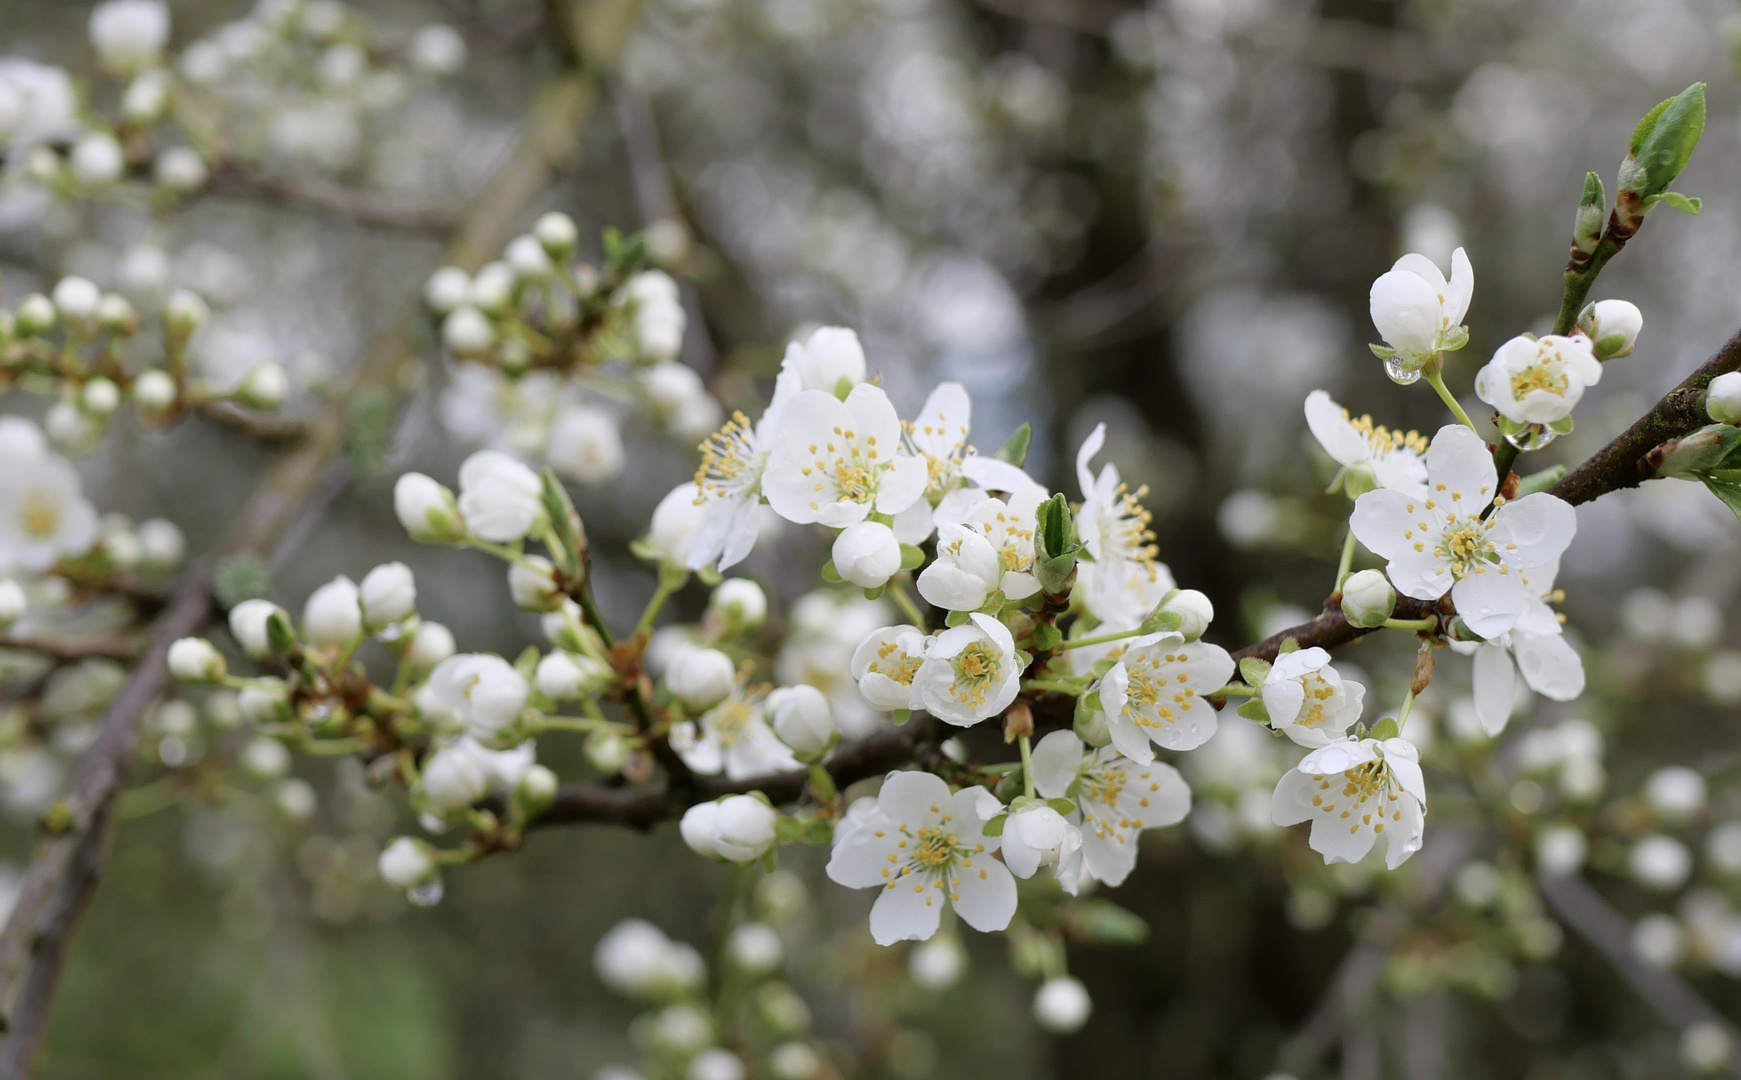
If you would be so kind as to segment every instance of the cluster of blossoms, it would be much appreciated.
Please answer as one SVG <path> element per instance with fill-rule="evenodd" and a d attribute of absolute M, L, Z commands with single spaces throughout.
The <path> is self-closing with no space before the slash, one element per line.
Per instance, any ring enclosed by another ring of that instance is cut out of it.
<path fill-rule="evenodd" d="M 89 37 L 103 71 L 117 81 L 113 92 L 88 99 L 65 69 L 16 58 L 0 59 L 0 144 L 8 159 L 0 191 L 0 219 L 16 224 L 36 218 L 50 199 L 123 198 L 123 185 L 141 185 L 160 206 L 206 187 L 214 168 L 240 162 L 250 166 L 340 174 L 356 168 L 369 144 L 369 121 L 404 100 L 414 76 L 450 76 L 464 65 L 467 46 L 456 30 L 443 25 L 424 26 L 394 48 L 376 40 L 360 11 L 334 0 L 264 0 L 244 19 L 224 24 L 170 55 L 171 15 L 164 0 L 107 0 L 90 13 Z"/>
<path fill-rule="evenodd" d="M 643 245 L 608 234 L 602 266 L 576 260 L 578 229 L 570 216 L 554 211 L 539 218 L 532 231 L 509 242 L 501 258 L 470 274 L 457 267 L 442 267 L 427 280 L 423 299 L 440 322 L 440 337 L 456 365 L 441 407 L 445 424 L 456 436 L 551 464 L 563 478 L 582 484 L 600 484 L 621 474 L 626 460 L 620 418 L 624 405 L 636 408 L 657 426 L 686 443 L 700 438 L 720 423 L 721 410 L 694 369 L 677 361 L 687 320 L 676 282 L 661 270 L 641 268 Z"/>

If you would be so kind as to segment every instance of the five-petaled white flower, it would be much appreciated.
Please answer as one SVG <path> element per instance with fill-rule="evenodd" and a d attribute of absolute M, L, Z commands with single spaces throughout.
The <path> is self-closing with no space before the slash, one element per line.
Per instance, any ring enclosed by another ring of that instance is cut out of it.
<path fill-rule="evenodd" d="M 1072 816 L 1081 830 L 1081 858 L 1088 875 L 1112 887 L 1122 884 L 1135 866 L 1139 835 L 1143 830 L 1176 824 L 1189 814 L 1192 790 L 1176 768 L 1163 762 L 1137 763 L 1110 746 L 1089 752 L 1080 738 L 1068 730 L 1048 734 L 1032 749 L 1031 762 L 1036 789 L 1045 798 L 1071 798 L 1077 803 L 1078 813 Z M 1058 877 L 1068 891 L 1077 892 L 1081 881 L 1067 882 L 1068 870 L 1061 867 Z"/>
<path fill-rule="evenodd" d="M 973 613 L 968 623 L 946 630 L 934 638 L 913 680 L 921 705 L 935 717 L 960 726 L 968 726 L 1001 713 L 1016 697 L 1025 663 L 1017 655 L 1012 635 L 1004 624 L 985 614 Z"/>
<path fill-rule="evenodd" d="M 714 775 L 723 771 L 730 780 L 741 780 L 773 772 L 797 768 L 799 764 L 789 748 L 779 740 L 768 723 L 763 694 L 747 693 L 740 689 L 704 713 L 697 722 L 684 722 L 674 726 L 670 736 L 670 745 L 691 769 L 703 775 Z"/>
<path fill-rule="evenodd" d="M 1581 335 L 1532 337 L 1522 334 L 1504 343 L 1475 377 L 1474 385 L 1477 396 L 1513 423 L 1552 424 L 1567 417 L 1580 400 L 1586 388 L 1599 382 L 1604 367 L 1594 354 L 1589 339 Z"/>
<path fill-rule="evenodd" d="M 1127 758 L 1145 765 L 1155 760 L 1151 742 L 1176 752 L 1193 749 L 1208 741 L 1217 729 L 1216 710 L 1205 698 L 1226 686 L 1235 669 L 1235 662 L 1223 648 L 1202 642 L 1186 642 L 1181 634 L 1171 632 L 1137 637 L 1095 686 L 1113 746 Z"/>
<path fill-rule="evenodd" d="M 1488 640 L 1511 629 L 1525 611 L 1530 595 L 1522 570 L 1557 562 L 1576 532 L 1576 516 L 1569 504 L 1543 491 L 1497 507 L 1485 520 L 1481 516 L 1496 494 L 1497 475 L 1492 458 L 1482 439 L 1463 425 L 1441 428 L 1425 457 L 1430 486 L 1426 498 L 1399 491 L 1376 490 L 1358 498 L 1351 520 L 1351 528 L 1361 543 L 1388 562 L 1387 573 L 1400 593 L 1420 600 L 1434 600 L 1450 592 L 1458 613 L 1473 632 Z"/>
<path fill-rule="evenodd" d="M 1477 717 L 1490 737 L 1503 731 L 1515 706 L 1516 676 L 1520 671 L 1527 686 L 1553 700 L 1571 701 L 1584 691 L 1585 675 L 1579 654 L 1563 637 L 1560 617 L 1548 604 L 1564 596 L 1554 588 L 1557 564 L 1520 571 L 1527 588 L 1525 610 L 1511 631 L 1486 642 L 1449 642 L 1454 651 L 1473 656 L 1473 694 Z"/>
<path fill-rule="evenodd" d="M 1393 431 L 1381 425 L 1374 425 L 1370 416 L 1353 417 L 1324 391 L 1315 389 L 1305 400 L 1305 414 L 1310 430 L 1323 448 L 1344 469 L 1337 479 L 1355 497 L 1375 487 L 1426 495 L 1426 470 L 1422 457 L 1427 448 L 1427 440 L 1417 432 Z"/>
<path fill-rule="evenodd" d="M 919 708 L 922 704 L 915 681 L 930 646 L 930 640 L 912 625 L 897 625 L 878 629 L 866 636 L 855 649 L 851 662 L 852 676 L 857 680 L 860 694 L 873 708 L 884 711 Z"/>
<path fill-rule="evenodd" d="M 989 595 L 1000 587 L 1004 575 L 1000 553 L 980 531 L 964 525 L 945 524 L 939 526 L 935 558 L 918 577 L 917 587 L 924 599 L 938 607 L 953 611 L 975 611 L 984 605 Z"/>
<path fill-rule="evenodd" d="M 1106 427 L 1101 423 L 1082 444 L 1076 460 L 1078 479 L 1085 499 L 1075 514 L 1078 539 L 1093 558 L 1077 563 L 1077 588 L 1082 590 L 1088 611 L 1111 628 L 1134 627 L 1175 584 L 1167 565 L 1155 561 L 1158 553 L 1149 524 L 1152 516 L 1138 501 L 1147 488 L 1141 488 L 1133 494 L 1122 483 L 1116 466 L 1108 462 L 1096 477 L 1090 470 L 1089 461 L 1104 447 Z"/>
<path fill-rule="evenodd" d="M 699 447 L 702 459 L 695 475 L 697 503 L 705 508 L 686 561 L 692 570 L 716 564 L 721 571 L 737 564 L 751 552 L 758 534 L 757 513 L 763 498 L 763 481 L 787 406 L 801 389 L 798 374 L 783 372 L 776 381 L 774 397 L 760 420 L 753 424 L 741 413 L 737 413 Z"/>
<path fill-rule="evenodd" d="M 1039 591 L 1039 583 L 1034 573 L 1036 516 L 1038 507 L 1047 497 L 1046 492 L 1037 486 L 1010 493 L 1007 499 L 988 498 L 980 502 L 968 513 L 965 524 L 984 536 L 999 555 L 1001 575 L 996 586 L 1009 599 L 1024 599 Z"/>
<path fill-rule="evenodd" d="M 880 387 L 860 383 L 843 402 L 823 391 L 807 390 L 795 395 L 785 409 L 762 486 L 770 504 L 779 515 L 800 524 L 819 522 L 839 529 L 863 520 L 872 512 L 895 515 L 921 498 L 927 478 L 924 460 L 901 453 L 901 424 L 892 405 Z"/>
<path fill-rule="evenodd" d="M 24 418 L 0 417 L 0 575 L 45 572 L 62 558 L 84 554 L 98 539 L 98 519 L 95 509 L 83 498 L 79 476 L 70 462 L 49 450 L 40 428 Z"/>
<path fill-rule="evenodd" d="M 1427 797 L 1417 748 L 1401 737 L 1382 740 L 1345 740 L 1311 752 L 1279 781 L 1272 797 L 1272 821 L 1283 828 L 1311 820 L 1310 847 L 1324 856 L 1326 863 L 1361 861 L 1381 836 L 1386 840 L 1386 865 L 1393 870 L 1422 846 Z"/>
<path fill-rule="evenodd" d="M 905 444 L 911 454 L 922 459 L 927 465 L 927 495 L 935 497 L 960 484 L 962 464 L 970 449 L 967 442 L 971 420 L 971 399 L 960 382 L 940 383 L 929 395 L 917 419 L 903 424 Z"/>
<path fill-rule="evenodd" d="M 1005 929 L 1016 909 L 1016 887 L 1009 870 L 991 854 L 999 849 L 999 838 L 987 837 L 976 807 L 987 792 L 981 787 L 968 787 L 952 794 L 944 781 L 928 772 L 896 772 L 887 777 L 872 810 L 852 828 L 841 830 L 826 870 L 830 879 L 849 888 L 880 888 L 870 916 L 870 931 L 877 944 L 929 939 L 938 929 L 945 900 L 973 928 L 986 932 Z"/>
<path fill-rule="evenodd" d="M 1464 334 L 1461 325 L 1470 303 L 1473 289 L 1473 269 L 1462 247 L 1452 255 L 1452 274 L 1448 283 L 1439 268 L 1427 256 L 1411 253 L 1399 258 L 1392 269 L 1375 280 L 1370 291 L 1370 314 L 1375 327 L 1405 367 L 1417 367 L 1440 351 L 1460 347 Z"/>
<path fill-rule="evenodd" d="M 1330 663 L 1330 654 L 1322 648 L 1313 647 L 1279 655 L 1260 687 L 1261 699 L 1273 727 L 1301 746 L 1321 747 L 1342 739 L 1348 728 L 1361 716 L 1365 687 L 1358 683 L 1345 681 Z"/>

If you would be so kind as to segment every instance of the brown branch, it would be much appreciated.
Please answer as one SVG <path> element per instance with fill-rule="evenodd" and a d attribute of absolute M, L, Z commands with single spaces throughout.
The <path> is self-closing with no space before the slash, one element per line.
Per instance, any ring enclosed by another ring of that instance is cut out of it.
<path fill-rule="evenodd" d="M 1741 332 L 1737 332 L 1706 362 L 1661 399 L 1652 410 L 1549 489 L 1551 493 L 1576 506 L 1613 491 L 1637 486 L 1653 476 L 1647 458 L 1650 451 L 1668 440 L 1681 437 L 1711 422 L 1703 409 L 1704 392 L 1714 377 L 1741 368 Z"/>
<path fill-rule="evenodd" d="M 38 653 L 51 658 L 61 664 L 68 664 L 87 659 L 110 659 L 129 662 L 138 658 L 142 650 L 139 644 L 116 638 L 95 638 L 76 640 L 68 640 L 33 638 L 20 638 L 9 635 L 0 635 L 0 649 L 20 650 Z"/>
<path fill-rule="evenodd" d="M 234 428 L 259 441 L 266 443 L 281 443 L 294 441 L 307 431 L 307 424 L 302 420 L 246 409 L 227 401 L 209 401 L 199 403 L 195 408 L 202 417 L 223 425 Z"/>
<path fill-rule="evenodd" d="M 206 189 L 212 193 L 262 199 L 305 209 L 361 225 L 419 232 L 446 232 L 458 225 L 459 217 L 452 207 L 424 206 L 408 203 L 399 197 L 317 182 L 292 182 L 233 166 L 226 166 L 213 171 Z"/>

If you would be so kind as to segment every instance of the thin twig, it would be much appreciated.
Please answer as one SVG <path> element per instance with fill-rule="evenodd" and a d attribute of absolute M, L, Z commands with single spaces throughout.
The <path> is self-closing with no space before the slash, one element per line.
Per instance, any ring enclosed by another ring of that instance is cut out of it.
<path fill-rule="evenodd" d="M 138 658 L 142 650 L 142 644 L 116 638 L 96 638 L 73 640 L 34 638 L 21 638 L 9 635 L 0 635 L 0 650 L 17 650 L 33 652 L 49 657 L 61 664 L 68 664 L 87 659 L 109 659 L 129 662 Z"/>
<path fill-rule="evenodd" d="M 458 224 L 459 216 L 452 207 L 424 206 L 409 203 L 399 197 L 316 182 L 292 182 L 231 166 L 214 170 L 206 189 L 217 194 L 247 196 L 303 208 L 361 225 L 419 232 L 446 232 Z"/>
<path fill-rule="evenodd" d="M 249 410 L 226 401 L 209 401 L 197 404 L 196 409 L 201 416 L 217 423 L 234 428 L 261 442 L 277 443 L 294 441 L 306 431 L 306 423 L 302 420 Z"/>

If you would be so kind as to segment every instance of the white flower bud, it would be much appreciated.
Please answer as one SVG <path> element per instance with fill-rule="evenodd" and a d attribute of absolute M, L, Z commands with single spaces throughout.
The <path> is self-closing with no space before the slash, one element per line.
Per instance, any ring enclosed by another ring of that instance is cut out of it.
<path fill-rule="evenodd" d="M 730 1051 L 716 1047 L 702 1051 L 691 1060 L 685 1074 L 685 1080 L 744 1080 L 746 1070 L 740 1058 Z"/>
<path fill-rule="evenodd" d="M 489 351 L 496 341 L 496 332 L 490 319 L 476 307 L 462 305 L 451 310 L 444 319 L 442 331 L 444 344 L 457 356 L 468 357 L 479 356 Z"/>
<path fill-rule="evenodd" d="M 534 763 L 526 768 L 516 785 L 516 793 L 521 803 L 530 808 L 540 810 L 548 806 L 554 800 L 560 786 L 559 779 L 553 771 L 545 766 Z"/>
<path fill-rule="evenodd" d="M 1080 1030 L 1087 1021 L 1092 1010 L 1092 1002 L 1082 982 L 1068 976 L 1050 978 L 1038 988 L 1033 1003 L 1034 1016 L 1042 1028 L 1053 1034 L 1070 1034 Z"/>
<path fill-rule="evenodd" d="M 540 281 L 550 276 L 554 270 L 550 257 L 537 237 L 530 235 L 521 235 L 510 242 L 505 251 L 504 259 L 519 279 L 529 281 Z"/>
<path fill-rule="evenodd" d="M 650 525 L 649 540 L 664 560 L 686 566 L 696 532 L 707 512 L 707 506 L 702 502 L 697 485 L 692 481 L 680 485 L 667 494 L 655 508 Z"/>
<path fill-rule="evenodd" d="M 1741 371 L 1731 371 L 1718 376 L 1709 383 L 1706 410 L 1711 419 L 1720 423 L 1735 425 L 1741 424 Z"/>
<path fill-rule="evenodd" d="M 28 607 L 27 597 L 22 587 L 15 580 L 8 578 L 0 578 L 0 629 L 8 629 L 26 614 Z"/>
<path fill-rule="evenodd" d="M 1718 1074 L 1728 1069 L 1735 1055 L 1735 1043 L 1722 1023 L 1710 1020 L 1701 1020 L 1690 1025 L 1682 1032 L 1679 1049 L 1682 1062 L 1690 1072 L 1696 1075 Z"/>
<path fill-rule="evenodd" d="M 745 922 L 734 928 L 727 937 L 725 944 L 725 954 L 734 965 L 745 972 L 756 975 L 766 975 L 778 970 L 784 959 L 784 947 L 779 935 L 772 927 L 760 922 Z"/>
<path fill-rule="evenodd" d="M 268 361 L 257 365 L 250 370 L 234 393 L 235 400 L 253 409 L 264 411 L 274 411 L 283 404 L 289 389 L 287 376 L 281 365 Z"/>
<path fill-rule="evenodd" d="M 267 624 L 273 614 L 283 612 L 279 606 L 263 599 L 249 599 L 237 604 L 230 612 L 228 622 L 232 635 L 248 657 L 259 658 L 268 655 L 270 648 Z"/>
<path fill-rule="evenodd" d="M 1634 954 L 1650 966 L 1662 969 L 1672 968 L 1680 963 L 1686 956 L 1686 936 L 1679 922 L 1672 916 L 1660 913 L 1652 913 L 1645 916 L 1634 926 L 1631 936 L 1631 946 Z"/>
<path fill-rule="evenodd" d="M 832 748 L 838 733 L 828 698 L 813 686 L 800 684 L 777 689 L 768 696 L 767 703 L 776 736 L 795 752 L 807 759 L 816 759 Z"/>
<path fill-rule="evenodd" d="M 375 566 L 364 578 L 359 586 L 359 596 L 366 624 L 372 630 L 378 630 L 390 624 L 400 622 L 415 613 L 416 589 L 413 572 L 400 561 Z"/>
<path fill-rule="evenodd" d="M 471 278 L 462 268 L 450 266 L 437 269 L 426 281 L 422 295 L 427 306 L 438 314 L 448 314 L 466 302 L 470 294 Z"/>
<path fill-rule="evenodd" d="M 114 382 L 108 378 L 98 377 L 86 382 L 81 394 L 81 401 L 86 411 L 97 416 L 107 416 L 113 413 L 120 404 L 120 390 Z"/>
<path fill-rule="evenodd" d="M 120 178 L 125 166 L 124 154 L 120 144 L 113 136 L 103 132 L 88 132 L 76 141 L 69 157 L 69 166 L 74 178 L 85 185 L 100 186 L 111 184 Z"/>
<path fill-rule="evenodd" d="M 237 705 L 243 719 L 257 725 L 274 722 L 286 715 L 287 696 L 285 687 L 281 681 L 272 679 L 272 683 L 251 684 L 243 688 L 237 696 Z"/>
<path fill-rule="evenodd" d="M 449 747 L 434 754 L 425 764 L 421 779 L 424 794 L 429 803 L 440 812 L 449 812 L 469 807 L 487 793 L 488 777 L 483 765 L 474 754 L 457 747 Z"/>
<path fill-rule="evenodd" d="M 168 103 L 169 81 L 167 73 L 160 70 L 143 72 L 131 82 L 123 94 L 120 104 L 121 115 L 129 123 L 142 126 L 152 124 L 162 117 Z"/>
<path fill-rule="evenodd" d="M 429 878 L 435 871 L 436 865 L 429 845 L 424 841 L 406 836 L 395 838 L 381 853 L 378 862 L 378 869 L 383 880 L 397 889 L 411 889 Z"/>
<path fill-rule="evenodd" d="M 313 786 L 300 778 L 290 777 L 281 781 L 273 795 L 273 805 L 279 814 L 291 822 L 300 823 L 308 821 L 318 808 L 318 796 Z"/>
<path fill-rule="evenodd" d="M 105 293 L 99 302 L 96 313 L 97 321 L 102 328 L 110 332 L 125 336 L 133 334 L 138 329 L 138 315 L 130 302 L 124 297 L 116 293 Z"/>
<path fill-rule="evenodd" d="M 153 173 L 156 184 L 167 191 L 186 194 L 203 189 L 209 178 L 209 172 L 205 161 L 198 152 L 190 147 L 172 147 L 163 151 L 155 160 Z"/>
<path fill-rule="evenodd" d="M 61 159 L 54 149 L 44 146 L 38 146 L 25 157 L 23 171 L 27 178 L 39 184 L 48 185 L 57 183 L 60 177 Z"/>
<path fill-rule="evenodd" d="M 699 713 L 722 701 L 731 694 L 737 684 L 735 667 L 730 657 L 716 649 L 689 647 L 678 653 L 672 660 L 665 679 L 673 694 L 692 712 Z"/>
<path fill-rule="evenodd" d="M 165 302 L 163 318 L 167 327 L 177 334 L 185 337 L 200 328 L 210 319 L 210 309 L 202 297 L 188 289 L 178 289 L 171 292 Z"/>
<path fill-rule="evenodd" d="M 708 607 L 729 625 L 743 631 L 750 631 L 760 627 L 766 618 L 767 610 L 767 599 L 764 591 L 756 582 L 743 578 L 730 578 L 720 583 L 710 596 Z"/>
<path fill-rule="evenodd" d="M 1370 629 L 1382 625 L 1394 612 L 1396 595 L 1385 574 L 1380 570 L 1368 569 L 1351 575 L 1345 582 L 1342 591 L 1342 610 L 1349 625 Z"/>
<path fill-rule="evenodd" d="M 432 668 L 455 653 L 456 645 L 452 632 L 442 624 L 425 620 L 419 623 L 412 639 L 411 646 L 407 654 L 407 660 L 418 667 Z"/>
<path fill-rule="evenodd" d="M 414 33 L 409 44 L 408 54 L 411 65 L 415 70 L 429 75 L 442 76 L 455 74 L 463 68 L 467 58 L 467 47 L 464 37 L 453 27 L 442 24 L 433 24 L 421 28 Z"/>
<path fill-rule="evenodd" d="M 238 763 L 244 773 L 258 780 L 273 780 L 286 775 L 291 767 L 291 756 L 289 750 L 277 740 L 264 736 L 259 736 L 249 742 L 239 754 Z"/>
<path fill-rule="evenodd" d="M 177 640 L 170 647 L 167 658 L 168 667 L 172 676 L 181 681 L 199 683 L 215 683 L 224 678 L 227 668 L 223 657 L 206 639 L 194 637 L 186 637 Z"/>
<path fill-rule="evenodd" d="M 669 417 L 677 413 L 698 395 L 705 397 L 706 393 L 700 375 L 693 369 L 682 363 L 673 361 L 653 365 L 640 373 L 640 381 L 656 414 L 662 417 Z"/>
<path fill-rule="evenodd" d="M 459 475 L 460 484 L 459 509 L 468 531 L 478 538 L 499 543 L 507 543 L 523 539 L 544 516 L 541 481 L 536 473 L 516 459 L 498 451 L 484 450 L 473 454 L 462 464 Z"/>
<path fill-rule="evenodd" d="M 614 776 L 621 772 L 628 760 L 629 746 L 624 738 L 612 732 L 593 732 L 584 742 L 584 751 L 590 764 L 603 776 Z"/>
<path fill-rule="evenodd" d="M 63 400 L 55 403 L 44 416 L 43 427 L 50 440 L 58 447 L 68 452 L 77 453 L 86 451 L 93 447 L 101 432 L 100 427 L 82 410 L 72 402 Z"/>
<path fill-rule="evenodd" d="M 609 668 L 591 657 L 558 650 L 551 652 L 541 659 L 535 671 L 535 681 L 541 693 L 555 701 L 566 701 L 602 691 L 609 683 L 613 675 Z"/>
<path fill-rule="evenodd" d="M 588 405 L 559 409 L 551 426 L 545 454 L 552 467 L 560 474 L 582 484 L 597 484 L 613 479 L 622 472 L 626 457 L 616 416 L 604 409 Z"/>
<path fill-rule="evenodd" d="M 1179 631 L 1189 640 L 1196 640 L 1206 631 L 1214 616 L 1213 606 L 1209 598 L 1199 590 L 1181 589 L 1164 605 L 1163 610 L 1178 615 L 1181 620 Z"/>
<path fill-rule="evenodd" d="M 1677 889 L 1685 882 L 1692 869 L 1691 854 L 1684 844 L 1669 836 L 1658 834 L 1645 837 L 1635 843 L 1629 853 L 1628 864 L 1632 876 L 1643 885 L 1656 891 L 1667 892 Z"/>
<path fill-rule="evenodd" d="M 838 535 L 833 545 L 831 555 L 836 572 L 845 580 L 864 588 L 882 587 L 901 567 L 902 558 L 899 541 L 889 527 L 878 522 L 866 521 L 849 526 Z"/>
<path fill-rule="evenodd" d="M 1692 769 L 1682 766 L 1667 766 L 1654 771 L 1646 781 L 1644 794 L 1651 807 L 1665 820 L 1676 823 L 1683 823 L 1695 817 L 1706 805 L 1707 787 L 1704 777 Z"/>
<path fill-rule="evenodd" d="M 21 300 L 15 312 L 15 328 L 19 335 L 27 337 L 39 335 L 46 332 L 56 324 L 59 314 L 53 302 L 45 295 L 38 293 L 31 293 Z"/>
<path fill-rule="evenodd" d="M 769 1069 L 773 1080 L 812 1080 L 822 1072 L 823 1058 L 805 1042 L 792 1041 L 777 1045 L 769 1054 Z"/>
<path fill-rule="evenodd" d="M 98 305 L 101 300 L 101 290 L 92 282 L 82 277 L 70 276 L 60 280 L 53 290 L 52 298 L 59 315 L 69 322 L 84 323 L 94 319 Z"/>
<path fill-rule="evenodd" d="M 556 568 L 549 560 L 537 555 L 529 555 L 509 565 L 507 576 L 511 596 L 516 606 L 522 610 L 537 612 L 557 611 L 564 596 L 555 582 Z"/>
<path fill-rule="evenodd" d="M 1542 872 L 1551 876 L 1563 876 L 1575 873 L 1583 867 L 1587 851 L 1587 840 L 1583 832 L 1574 826 L 1564 825 L 1552 825 L 1542 829 L 1536 839 L 1536 855 L 1537 863 Z"/>
<path fill-rule="evenodd" d="M 734 795 L 720 801 L 714 823 L 713 845 L 722 858 L 732 862 L 749 862 L 762 856 L 774 843 L 777 815 L 772 807 L 751 795 Z"/>
<path fill-rule="evenodd" d="M 159 369 L 150 369 L 140 374 L 134 381 L 133 394 L 136 405 L 146 413 L 161 413 L 173 408 L 177 399 L 177 388 L 171 376 Z"/>
<path fill-rule="evenodd" d="M 410 537 L 418 541 L 452 543 L 464 538 L 465 528 L 456 499 L 451 490 L 423 473 L 404 473 L 395 484 L 394 495 L 395 514 Z"/>
<path fill-rule="evenodd" d="M 305 637 L 316 647 L 344 647 L 361 634 L 363 627 L 359 593 L 355 584 L 347 577 L 341 575 L 314 591 L 306 603 L 303 615 Z"/>
<path fill-rule="evenodd" d="M 502 314 L 512 303 L 516 279 L 513 269 L 503 261 L 488 263 L 474 275 L 471 285 L 470 301 L 473 306 L 487 313 Z"/>
<path fill-rule="evenodd" d="M 88 34 L 93 47 L 103 64 L 117 70 L 130 70 L 154 62 L 169 39 L 171 21 L 169 9 L 163 0 L 110 0 L 93 8 L 88 24 Z"/>
<path fill-rule="evenodd" d="M 1622 358 L 1632 353 L 1642 326 L 1642 314 L 1638 307 L 1626 300 L 1608 299 L 1587 306 L 1580 315 L 1578 326 L 1590 339 L 1594 353 L 1601 360 Z"/>
<path fill-rule="evenodd" d="M 909 956 L 909 975 L 915 983 L 927 989 L 935 991 L 947 989 L 956 983 L 965 970 L 967 958 L 959 942 L 953 937 L 938 936 L 917 946 Z"/>
<path fill-rule="evenodd" d="M 562 260 L 572 253 L 578 242 L 578 230 L 574 219 L 566 213 L 551 211 L 541 216 L 534 226 L 533 234 L 552 259 Z"/>
<path fill-rule="evenodd" d="M 697 854 L 710 859 L 722 858 L 715 844 L 714 829 L 718 811 L 718 802 L 703 802 L 690 807 L 680 819 L 679 827 L 681 836 L 686 845 Z"/>

